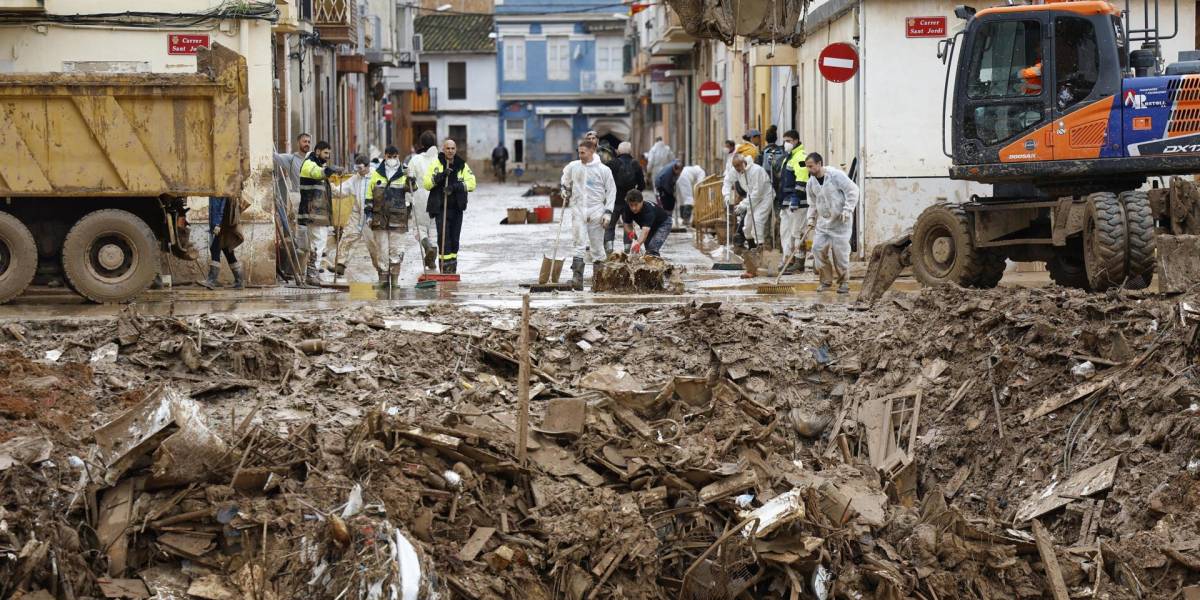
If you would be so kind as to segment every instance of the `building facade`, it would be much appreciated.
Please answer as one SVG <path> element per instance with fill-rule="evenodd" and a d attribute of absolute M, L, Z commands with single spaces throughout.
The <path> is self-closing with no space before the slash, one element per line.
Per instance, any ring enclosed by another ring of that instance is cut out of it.
<path fill-rule="evenodd" d="M 625 76 L 628 69 L 626 29 L 629 18 L 613 12 L 612 3 L 601 0 L 505 0 L 496 4 L 497 72 L 499 80 L 499 125 L 501 137 L 509 150 L 511 165 L 539 172 L 559 168 L 576 155 L 576 143 L 589 130 L 594 130 L 613 146 L 630 138 L 632 131 Z"/>
<path fill-rule="evenodd" d="M 416 19 L 416 30 L 422 40 L 421 85 L 428 117 L 435 118 L 426 125 L 437 134 L 439 141 L 449 138 L 455 140 L 460 153 L 478 173 L 489 161 L 492 148 L 500 141 L 497 103 L 496 45 L 493 34 L 493 22 L 491 14 L 429 14 Z"/>

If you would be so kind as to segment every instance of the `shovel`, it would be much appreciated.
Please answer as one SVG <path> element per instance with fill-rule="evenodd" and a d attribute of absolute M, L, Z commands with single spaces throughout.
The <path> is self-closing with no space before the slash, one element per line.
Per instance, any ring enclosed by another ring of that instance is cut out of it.
<path fill-rule="evenodd" d="M 775 284 L 778 285 L 781 279 L 797 254 L 803 255 L 807 253 L 804 247 L 805 240 L 809 232 L 809 227 L 807 221 L 796 242 L 797 244 L 787 258 L 776 279 Z"/>
<path fill-rule="evenodd" d="M 564 259 L 559 259 L 557 255 L 561 238 L 561 232 L 566 216 L 566 210 L 568 202 L 564 201 L 555 240 L 551 257 L 543 256 L 542 265 L 540 271 L 538 280 L 539 284 L 544 285 L 551 281 L 558 283 L 564 261 Z"/>

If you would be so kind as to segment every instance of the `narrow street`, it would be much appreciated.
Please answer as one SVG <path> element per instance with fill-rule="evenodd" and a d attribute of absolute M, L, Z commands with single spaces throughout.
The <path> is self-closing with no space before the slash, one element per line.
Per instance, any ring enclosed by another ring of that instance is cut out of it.
<path fill-rule="evenodd" d="M 0 422 L 0 600 L 1200 600 L 1200 7 L 1200 0 L 944 2 L 933 0 L 453 0 L 0 0 Z M 571 289 L 576 209 L 598 222 L 618 196 L 654 254 L 611 252 Z M 401 235 L 405 256 L 389 290 L 385 248 L 378 274 L 364 238 L 348 257 L 306 235 L 347 221 L 356 202 L 371 207 L 366 236 Z M 429 198 L 462 219 L 461 243 L 430 273 L 404 206 Z M 506 224 L 566 196 L 575 207 L 551 210 L 552 222 Z M 547 256 L 564 261 L 557 286 L 537 281 Z M 791 249 L 804 257 L 798 272 L 775 274 Z M 665 224 L 682 213 L 694 219 L 687 230 Z"/>

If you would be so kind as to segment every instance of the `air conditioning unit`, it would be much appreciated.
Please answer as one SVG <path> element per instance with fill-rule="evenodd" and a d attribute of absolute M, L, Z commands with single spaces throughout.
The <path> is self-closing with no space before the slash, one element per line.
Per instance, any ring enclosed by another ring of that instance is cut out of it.
<path fill-rule="evenodd" d="M 398 61 L 400 66 L 411 67 L 416 63 L 416 53 L 405 51 L 398 52 Z"/>
<path fill-rule="evenodd" d="M 414 51 L 418 53 L 423 52 L 423 34 L 418 33 L 413 35 L 413 43 Z"/>

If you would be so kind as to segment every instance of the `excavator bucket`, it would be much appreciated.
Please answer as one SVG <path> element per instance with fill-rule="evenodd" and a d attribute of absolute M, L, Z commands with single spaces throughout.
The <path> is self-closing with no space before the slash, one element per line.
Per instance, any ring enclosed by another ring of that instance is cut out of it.
<path fill-rule="evenodd" d="M 911 265 L 910 247 L 912 242 L 911 237 L 911 230 L 900 236 L 876 245 L 873 249 L 858 301 L 871 303 L 879 299 L 891 286 L 905 268 Z"/>
<path fill-rule="evenodd" d="M 1160 293 L 1179 293 L 1188 291 L 1200 281 L 1200 187 L 1193 182 L 1177 177 L 1172 177 L 1169 187 L 1152 190 L 1150 194 L 1151 208 L 1156 217 L 1163 226 L 1156 238 L 1158 264 L 1157 276 Z"/>

